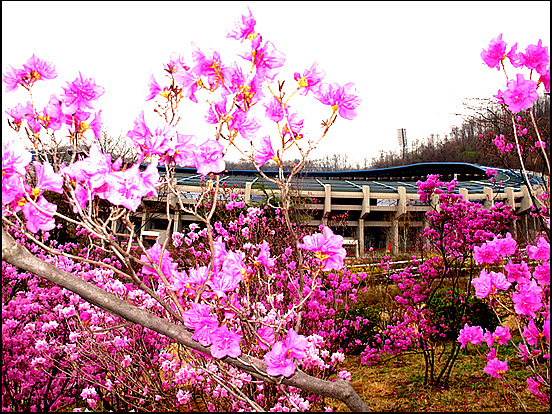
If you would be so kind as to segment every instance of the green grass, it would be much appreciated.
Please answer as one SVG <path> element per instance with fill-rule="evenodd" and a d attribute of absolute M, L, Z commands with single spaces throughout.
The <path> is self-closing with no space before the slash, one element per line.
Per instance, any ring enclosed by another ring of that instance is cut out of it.
<path fill-rule="evenodd" d="M 423 358 L 421 354 L 404 355 L 381 364 L 369 367 L 360 364 L 360 356 L 349 356 L 346 360 L 346 367 L 352 374 L 351 384 L 368 405 L 372 411 L 438 411 L 455 412 L 459 411 L 478 412 L 501 412 L 524 411 L 514 393 L 506 389 L 500 379 L 492 378 L 483 372 L 486 362 L 469 351 L 461 353 L 450 377 L 448 389 L 424 386 Z M 509 374 L 508 381 L 530 412 L 549 412 L 550 405 L 543 405 L 531 394 L 526 389 L 525 379 L 530 375 L 518 364 Z M 327 398 L 324 404 L 336 411 L 350 411 L 342 402 Z"/>

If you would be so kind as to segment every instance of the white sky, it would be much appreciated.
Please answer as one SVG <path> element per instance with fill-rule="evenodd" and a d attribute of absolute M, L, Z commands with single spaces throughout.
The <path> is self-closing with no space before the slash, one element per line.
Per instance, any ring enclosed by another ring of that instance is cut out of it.
<path fill-rule="evenodd" d="M 24 2 L 2 1 L 2 71 L 10 65 L 19 69 L 34 53 L 41 59 L 53 62 L 58 74 L 56 79 L 35 84 L 35 103 L 44 105 L 51 94 L 59 93 L 67 81 L 72 82 L 80 71 L 107 90 L 95 107 L 101 109 L 104 128 L 112 135 L 126 134 L 142 109 L 146 112 L 146 120 L 154 120 L 152 101 L 145 102 L 151 73 L 162 86 L 164 65 L 173 51 L 183 55 L 187 64 L 192 65 L 191 42 L 195 42 L 206 55 L 213 49 L 220 52 L 224 62 L 246 62 L 232 53 L 246 51 L 249 45 L 224 37 L 249 6 L 257 22 L 255 30 L 287 56 L 279 78 L 294 88 L 293 72 L 303 72 L 316 60 L 326 73 L 326 82 L 355 83 L 363 102 L 358 108 L 356 120 L 350 121 L 339 118 L 313 155 L 316 159 L 327 154 L 342 153 L 357 161 L 378 156 L 379 151 L 398 150 L 397 128 L 405 128 L 409 142 L 426 137 L 433 133 L 445 134 L 462 120 L 453 113 L 464 112 L 461 101 L 465 98 L 488 98 L 506 86 L 503 73 L 487 67 L 480 58 L 480 51 L 502 32 L 508 47 L 518 41 L 518 51 L 541 40 L 548 47 L 550 36 L 550 2 L 515 1 L 511 2 L 343 2 L 241 2 Z M 305 130 L 313 140 L 317 137 L 320 121 L 329 115 L 328 108 L 309 96 L 290 101 L 291 106 L 305 117 Z M 207 107 L 185 102 L 191 113 L 184 116 L 178 128 L 179 132 L 206 138 L 214 128 L 201 122 Z M 13 132 L 7 126 L 5 110 L 28 100 L 27 92 L 22 88 L 8 94 L 2 84 L 2 139 Z"/>

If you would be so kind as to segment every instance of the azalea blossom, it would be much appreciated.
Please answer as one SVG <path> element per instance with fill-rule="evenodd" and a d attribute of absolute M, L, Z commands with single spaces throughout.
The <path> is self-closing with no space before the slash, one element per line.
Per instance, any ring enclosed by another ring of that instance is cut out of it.
<path fill-rule="evenodd" d="M 527 69 L 536 70 L 540 75 L 544 74 L 549 66 L 550 60 L 549 52 L 548 51 L 548 47 L 543 47 L 541 38 L 539 40 L 537 45 L 530 45 L 526 47 L 525 53 L 522 52 L 518 55 L 520 56 L 520 60 Z"/>
<path fill-rule="evenodd" d="M 85 108 L 93 109 L 91 102 L 96 100 L 104 94 L 105 90 L 103 87 L 96 84 L 94 78 L 83 78 L 82 73 L 79 72 L 79 77 L 77 78 L 71 83 L 67 82 L 67 86 L 63 87 L 64 93 L 60 96 L 60 100 L 62 101 L 67 114 L 73 114 L 79 109 L 87 109 Z"/>
<path fill-rule="evenodd" d="M 362 100 L 358 97 L 358 93 L 354 84 L 351 81 L 342 87 L 335 83 L 330 84 L 326 83 L 321 83 L 318 89 L 314 93 L 314 97 L 322 103 L 326 105 L 330 105 L 334 111 L 339 113 L 342 118 L 350 120 L 354 119 L 356 116 L 356 107 L 361 104 Z"/>
<path fill-rule="evenodd" d="M 315 61 L 310 69 L 304 71 L 302 76 L 296 71 L 294 75 L 294 79 L 298 82 L 300 88 L 299 93 L 303 95 L 307 95 L 309 91 L 314 91 L 319 84 L 325 76 L 325 72 L 318 68 L 318 62 Z"/>
<path fill-rule="evenodd" d="M 516 74 L 516 79 L 511 79 L 507 81 L 508 88 L 503 92 L 502 97 L 503 102 L 508 106 L 511 112 L 516 113 L 529 108 L 532 106 L 533 102 L 537 101 L 538 97 L 538 93 L 536 91 L 537 82 L 532 80 L 525 80 L 522 74 Z"/>
<path fill-rule="evenodd" d="M 486 297 L 489 295 L 494 295 L 497 290 L 504 290 L 508 289 L 511 283 L 507 281 L 506 277 L 503 273 L 492 271 L 488 274 L 484 268 L 481 272 L 479 277 L 472 280 L 472 283 L 475 288 L 476 296 L 481 299 Z"/>
<path fill-rule="evenodd" d="M 285 59 L 285 55 L 276 49 L 272 42 L 268 41 L 264 46 L 255 50 L 254 59 L 252 54 L 251 54 L 245 58 L 253 62 L 254 62 L 256 67 L 258 76 L 262 78 L 266 78 L 272 82 L 278 73 L 278 69 L 284 65 Z"/>
<path fill-rule="evenodd" d="M 470 326 L 466 323 L 463 329 L 460 330 L 458 340 L 462 344 L 460 348 L 464 348 L 468 342 L 469 342 L 475 345 L 479 345 L 484 339 L 483 329 L 479 326 Z"/>
<path fill-rule="evenodd" d="M 266 326 L 262 326 L 257 330 L 257 334 L 261 339 L 262 340 L 258 340 L 259 347 L 264 350 L 268 350 L 269 346 L 273 346 L 275 343 L 275 335 L 274 330 L 272 327 Z"/>
<path fill-rule="evenodd" d="M 517 285 L 518 291 L 512 293 L 512 300 L 514 303 L 514 309 L 517 314 L 529 316 L 533 318 L 536 318 L 536 313 L 542 306 L 542 288 L 535 283 L 534 279 L 529 282 L 518 286 Z"/>
<path fill-rule="evenodd" d="M 206 346 L 211 345 L 214 335 L 218 328 L 218 322 L 216 316 L 201 316 L 197 321 L 194 328 L 195 330 L 192 339 L 198 341 L 201 345 Z"/>
<path fill-rule="evenodd" d="M 537 260 L 550 260 L 550 243 L 542 236 L 538 238 L 537 245 L 527 245 L 527 253 L 530 259 Z"/>
<path fill-rule="evenodd" d="M 182 316 L 185 327 L 186 325 L 190 329 L 195 329 L 198 322 L 201 318 L 210 316 L 210 306 L 205 304 L 191 302 L 189 310 L 182 312 Z"/>
<path fill-rule="evenodd" d="M 282 108 L 282 105 L 280 101 L 277 97 L 273 96 L 268 103 L 262 104 L 266 107 L 265 115 L 267 118 L 275 122 L 280 122 L 284 117 L 284 112 Z M 286 109 L 287 111 L 287 106 Z"/>
<path fill-rule="evenodd" d="M 39 196 L 36 202 L 37 208 L 33 203 L 23 200 L 24 204 L 21 208 L 25 217 L 27 229 L 32 233 L 36 233 L 40 230 L 47 231 L 52 230 L 55 226 L 54 214 L 57 209 L 57 205 L 49 202 L 42 196 Z"/>
<path fill-rule="evenodd" d="M 56 78 L 57 76 L 54 66 L 51 62 L 44 61 L 38 58 L 33 54 L 31 58 L 23 65 L 23 69 L 15 69 L 10 66 L 8 70 L 3 75 L 3 81 L 7 84 L 5 91 L 10 92 L 14 91 L 18 88 L 19 84 L 29 90 L 37 80 L 52 79 Z"/>
<path fill-rule="evenodd" d="M 474 247 L 473 257 L 477 264 L 488 263 L 493 264 L 498 260 L 499 256 L 498 252 L 494 243 L 484 243 L 483 245 Z"/>
<path fill-rule="evenodd" d="M 241 20 L 235 23 L 235 31 L 228 31 L 226 38 L 233 38 L 242 42 L 246 39 L 252 40 L 255 36 L 255 27 L 256 21 L 253 16 L 251 11 L 248 7 L 249 15 L 242 15 Z"/>
<path fill-rule="evenodd" d="M 259 141 L 259 146 L 255 148 L 254 153 L 255 162 L 260 166 L 264 165 L 267 162 L 275 157 L 275 153 L 272 147 L 271 140 L 269 135 L 262 137 Z"/>
<path fill-rule="evenodd" d="M 484 62 L 491 68 L 497 68 L 497 70 L 500 70 L 500 64 L 505 54 L 506 49 L 507 45 L 502 39 L 502 33 L 496 39 L 492 39 L 487 50 L 483 49 L 480 55 Z"/>
<path fill-rule="evenodd" d="M 264 360 L 267 365 L 267 374 L 273 376 L 283 375 L 285 377 L 289 377 L 294 373 L 296 368 L 292 357 L 288 355 L 288 351 L 283 342 L 281 341 L 277 341 L 272 348 L 272 350 L 268 352 L 264 355 Z"/>
<path fill-rule="evenodd" d="M 160 95 L 166 98 L 168 95 L 169 91 L 168 87 L 165 87 L 161 88 L 155 79 L 153 75 L 150 75 L 149 92 L 149 93 L 146 98 L 146 102 L 147 101 L 154 99 L 157 95 Z"/>
<path fill-rule="evenodd" d="M 524 260 L 519 264 L 514 264 L 511 259 L 504 268 L 508 275 L 508 281 L 512 283 L 515 282 L 519 284 L 523 283 L 531 277 L 531 273 L 527 264 Z"/>
<path fill-rule="evenodd" d="M 225 325 L 223 325 L 212 333 L 211 355 L 215 358 L 220 359 L 226 356 L 237 358 L 241 353 L 240 344 L 241 337 L 242 336 L 233 331 L 228 329 Z"/>
<path fill-rule="evenodd" d="M 501 378 L 503 374 L 505 374 L 508 370 L 508 368 L 507 361 L 501 361 L 497 359 L 499 358 L 494 358 L 490 360 L 489 360 L 486 367 L 484 368 L 484 372 L 490 375 L 495 378 Z"/>
<path fill-rule="evenodd" d="M 34 160 L 33 164 L 35 169 L 36 179 L 36 185 L 35 189 L 39 190 L 41 192 L 44 190 L 52 191 L 61 194 L 63 191 L 63 179 L 61 175 L 55 173 L 51 164 L 46 161 L 42 164 Z"/>
<path fill-rule="evenodd" d="M 209 139 L 198 146 L 195 155 L 195 165 L 198 173 L 204 176 L 210 173 L 221 173 L 225 168 L 225 162 L 223 158 L 223 152 L 224 148 L 218 141 Z"/>
<path fill-rule="evenodd" d="M 318 233 L 311 236 L 304 236 L 303 243 L 298 246 L 299 247 L 309 251 L 315 252 L 316 257 L 320 260 L 322 266 L 322 270 L 327 271 L 332 270 L 340 270 L 343 266 L 343 262 L 346 255 L 346 250 L 342 247 L 343 243 L 343 237 L 338 235 L 334 235 L 333 231 L 328 227 L 324 225 L 322 233 Z"/>

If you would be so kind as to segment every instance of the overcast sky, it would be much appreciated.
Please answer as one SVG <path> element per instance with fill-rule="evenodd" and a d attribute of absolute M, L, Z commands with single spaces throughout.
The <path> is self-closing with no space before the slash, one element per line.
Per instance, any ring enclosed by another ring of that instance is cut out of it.
<path fill-rule="evenodd" d="M 145 102 L 150 74 L 154 74 L 160 84 L 163 80 L 163 63 L 167 63 L 172 52 L 182 54 L 191 66 L 191 42 L 207 53 L 211 49 L 220 51 L 224 62 L 245 62 L 234 54 L 246 50 L 247 45 L 225 37 L 249 6 L 257 22 L 256 31 L 286 55 L 286 62 L 279 78 L 294 87 L 293 72 L 304 72 L 315 60 L 326 73 L 326 82 L 355 83 L 362 100 L 354 121 L 339 119 L 313 156 L 318 158 L 327 154 L 342 153 L 357 161 L 378 156 L 380 151 L 398 150 L 397 128 L 406 128 L 408 142 L 420 140 L 433 133 L 446 134 L 463 120 L 454 113 L 465 112 L 461 102 L 467 98 L 488 98 L 506 86 L 503 73 L 485 66 L 480 57 L 481 50 L 502 32 L 508 47 L 518 41 L 518 51 L 541 40 L 548 46 L 550 37 L 550 2 L 480 2 L 310 2 L 181 2 L 22 2 L 2 1 L 2 68 L 4 73 L 9 65 L 19 69 L 35 52 L 37 57 L 54 63 L 58 76 L 55 80 L 36 84 L 36 103 L 44 105 L 51 94 L 59 93 L 67 81 L 73 81 L 80 71 L 107 90 L 95 106 L 102 111 L 103 127 L 112 135 L 126 134 L 141 110 L 145 111 L 147 120 L 154 119 L 152 102 Z M 300 97 L 290 103 L 305 119 L 305 129 L 311 138 L 316 138 L 321 120 L 329 115 L 328 108 L 312 98 Z M 206 107 L 185 103 L 190 112 L 179 125 L 178 132 L 205 137 L 213 131 L 201 122 Z M 2 140 L 8 133 L 5 110 L 29 99 L 24 88 L 7 94 L 2 86 Z"/>

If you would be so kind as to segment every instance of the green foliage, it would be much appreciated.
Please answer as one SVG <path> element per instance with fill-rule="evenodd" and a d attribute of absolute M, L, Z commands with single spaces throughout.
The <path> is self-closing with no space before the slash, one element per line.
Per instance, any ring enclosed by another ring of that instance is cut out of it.
<path fill-rule="evenodd" d="M 342 326 L 341 342 L 340 346 L 346 354 L 357 355 L 361 353 L 369 339 L 382 330 L 383 326 L 383 322 L 381 316 L 381 309 L 374 305 L 363 302 L 357 302 L 346 311 L 341 309 L 336 315 L 336 326 Z"/>
<path fill-rule="evenodd" d="M 465 304 L 466 293 L 461 293 L 457 290 L 453 291 L 449 289 L 441 289 L 436 291 L 428 306 L 433 315 L 435 323 L 440 326 L 440 338 L 446 340 L 454 340 L 458 337 L 460 329 L 467 323 L 472 326 L 478 325 L 485 329 L 493 330 L 499 323 L 498 318 L 487 303 L 474 296 L 470 296 Z"/>

